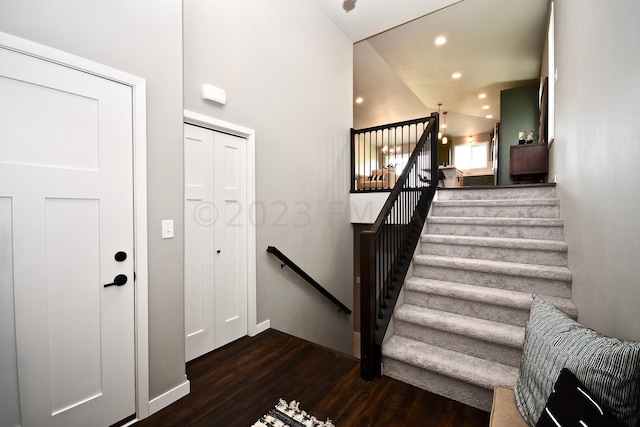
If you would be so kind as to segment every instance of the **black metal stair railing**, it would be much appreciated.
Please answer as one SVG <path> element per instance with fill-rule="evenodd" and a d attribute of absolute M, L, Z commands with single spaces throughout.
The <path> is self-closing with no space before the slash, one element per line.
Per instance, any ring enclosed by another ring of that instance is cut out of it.
<path fill-rule="evenodd" d="M 400 291 L 438 185 L 438 141 L 437 137 L 439 118 L 437 113 L 432 113 L 417 144 L 378 217 L 370 230 L 362 232 L 360 236 L 361 310 L 361 377 L 369 381 L 381 375 L 381 345 Z"/>
<path fill-rule="evenodd" d="M 310 284 L 324 296 L 337 306 L 339 312 L 341 311 L 348 315 L 351 315 L 352 311 L 321 285 L 310 276 L 290 259 L 274 246 L 268 246 L 267 251 L 275 256 L 282 261 L 281 268 L 284 268 L 285 265 L 289 267 L 301 277 Z"/>
<path fill-rule="evenodd" d="M 387 192 L 393 189 L 411 154 L 414 150 L 421 136 L 430 117 L 422 118 L 385 125 L 355 130 L 351 128 L 351 193 L 372 192 L 372 191 Z"/>

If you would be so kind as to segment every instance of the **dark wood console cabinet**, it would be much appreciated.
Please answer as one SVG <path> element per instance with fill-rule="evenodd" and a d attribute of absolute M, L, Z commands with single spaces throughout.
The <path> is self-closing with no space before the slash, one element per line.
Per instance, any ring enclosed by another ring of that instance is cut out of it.
<path fill-rule="evenodd" d="M 516 182 L 524 180 L 536 180 L 543 181 L 548 171 L 548 144 L 544 143 L 536 143 L 534 144 L 514 145 L 510 146 L 510 156 L 509 167 L 511 179 Z"/>

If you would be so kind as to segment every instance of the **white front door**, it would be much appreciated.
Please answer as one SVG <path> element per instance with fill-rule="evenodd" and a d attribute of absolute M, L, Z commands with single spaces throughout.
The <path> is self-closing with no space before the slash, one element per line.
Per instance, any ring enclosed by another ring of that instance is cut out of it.
<path fill-rule="evenodd" d="M 185 173 L 185 304 L 186 360 L 190 360 L 222 346 L 247 334 L 247 296 L 248 280 L 247 276 L 246 171 L 246 139 L 187 124 L 184 131 Z"/>
<path fill-rule="evenodd" d="M 107 426 L 135 413 L 133 193 L 132 134 L 132 87 L 0 47 L 0 234 L 1 238 L 0 265 L 13 269 L 0 275 L 3 296 L 14 294 L 15 345 L 4 351 L 3 356 L 12 351 L 16 362 L 20 423 L 25 426 Z"/>

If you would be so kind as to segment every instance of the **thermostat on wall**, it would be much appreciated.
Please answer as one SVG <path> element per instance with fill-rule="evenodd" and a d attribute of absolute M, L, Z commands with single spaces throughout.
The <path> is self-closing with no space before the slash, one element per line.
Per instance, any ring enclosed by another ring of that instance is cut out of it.
<path fill-rule="evenodd" d="M 219 103 L 223 105 L 226 104 L 226 91 L 222 89 L 212 85 L 206 84 L 202 84 L 202 95 L 203 99 L 211 100 L 215 102 Z"/>

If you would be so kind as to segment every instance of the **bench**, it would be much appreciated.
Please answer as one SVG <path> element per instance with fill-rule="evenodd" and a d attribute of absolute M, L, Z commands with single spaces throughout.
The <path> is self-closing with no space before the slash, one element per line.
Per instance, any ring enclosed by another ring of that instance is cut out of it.
<path fill-rule="evenodd" d="M 490 422 L 489 427 L 529 427 L 528 424 L 520 414 L 516 405 L 514 390 L 510 388 L 498 386 L 494 388 L 493 401 L 490 418 Z"/>

